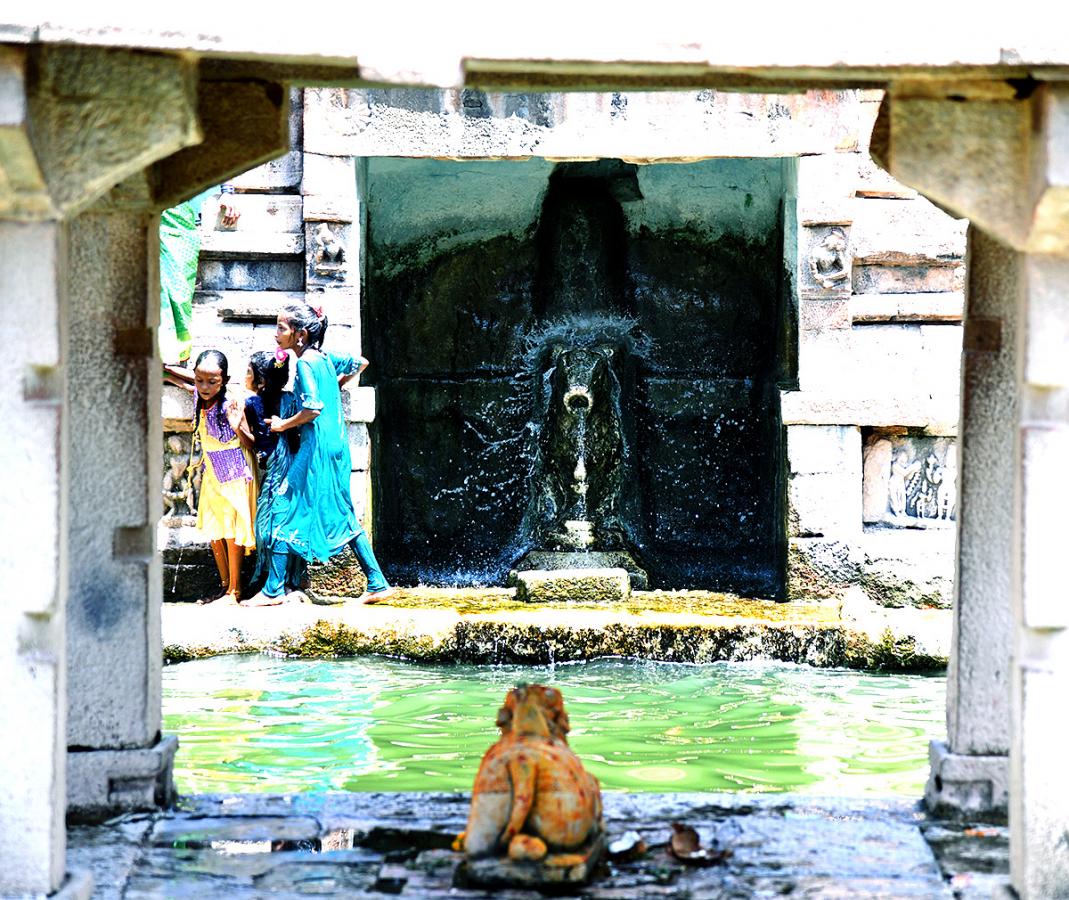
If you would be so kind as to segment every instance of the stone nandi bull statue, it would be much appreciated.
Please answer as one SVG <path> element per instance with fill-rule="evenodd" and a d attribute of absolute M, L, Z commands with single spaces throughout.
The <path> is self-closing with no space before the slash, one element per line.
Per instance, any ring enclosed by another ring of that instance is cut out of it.
<path fill-rule="evenodd" d="M 466 853 L 468 876 L 484 883 L 560 883 L 586 880 L 605 846 L 600 787 L 568 745 L 569 722 L 560 691 L 546 686 L 522 684 L 508 693 L 496 720 L 502 737 L 485 753 L 476 777 L 466 831 L 459 836 L 456 846 Z M 477 865 L 479 861 L 502 859 L 505 869 Z"/>

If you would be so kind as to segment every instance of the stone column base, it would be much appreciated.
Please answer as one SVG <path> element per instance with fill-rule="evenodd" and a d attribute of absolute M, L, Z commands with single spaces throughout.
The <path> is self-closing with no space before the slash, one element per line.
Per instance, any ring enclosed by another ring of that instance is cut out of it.
<path fill-rule="evenodd" d="M 92 874 L 87 870 L 76 870 L 68 871 L 65 880 L 57 891 L 49 895 L 49 900 L 91 900 L 94 885 Z"/>
<path fill-rule="evenodd" d="M 73 821 L 99 821 L 124 812 L 151 810 L 171 805 L 175 798 L 173 779 L 173 763 L 178 744 L 177 736 L 166 735 L 154 747 L 117 750 L 89 750 L 67 751 L 67 817 Z"/>
<path fill-rule="evenodd" d="M 953 753 L 942 741 L 931 741 L 929 753 L 931 769 L 925 792 L 925 804 L 932 815 L 958 818 L 975 816 L 1004 820 L 1008 813 L 1009 761 L 1006 755 L 974 756 Z"/>

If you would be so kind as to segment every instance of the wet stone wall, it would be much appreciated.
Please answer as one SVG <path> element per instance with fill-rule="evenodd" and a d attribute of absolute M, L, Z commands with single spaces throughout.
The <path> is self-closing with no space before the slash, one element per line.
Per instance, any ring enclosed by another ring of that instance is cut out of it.
<path fill-rule="evenodd" d="M 652 587 L 718 588 L 774 597 L 782 595 L 786 554 L 778 384 L 784 323 L 780 161 L 715 160 L 685 165 L 634 167 L 610 159 L 584 164 L 370 160 L 368 175 L 368 271 L 363 313 L 368 379 L 378 387 L 379 413 L 373 441 L 376 551 L 400 583 L 459 584 L 503 583 L 509 568 L 530 549 L 549 549 L 562 519 L 590 518 L 595 549 L 627 549 L 648 573 Z"/>

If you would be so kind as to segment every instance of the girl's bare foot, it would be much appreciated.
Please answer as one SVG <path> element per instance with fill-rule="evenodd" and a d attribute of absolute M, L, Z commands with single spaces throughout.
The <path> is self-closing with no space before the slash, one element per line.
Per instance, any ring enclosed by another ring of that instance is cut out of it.
<path fill-rule="evenodd" d="M 197 601 L 198 605 L 220 604 L 221 605 L 233 605 L 225 599 L 231 595 L 229 589 L 224 586 L 222 592 L 216 595 L 203 598 Z"/>
<path fill-rule="evenodd" d="M 366 605 L 372 605 L 386 599 L 394 594 L 394 587 L 388 587 L 381 590 L 370 592 L 365 591 L 358 599 L 357 602 Z"/>
<path fill-rule="evenodd" d="M 251 608 L 254 607 L 277 606 L 283 604 L 284 596 L 273 597 L 266 595 L 261 591 L 254 595 L 239 602 L 239 606 Z"/>

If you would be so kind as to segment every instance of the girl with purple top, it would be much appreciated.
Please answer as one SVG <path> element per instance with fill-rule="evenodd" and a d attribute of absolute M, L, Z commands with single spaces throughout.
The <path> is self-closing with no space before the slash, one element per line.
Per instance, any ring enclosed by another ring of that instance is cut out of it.
<path fill-rule="evenodd" d="M 255 548 L 256 481 L 254 476 L 255 464 L 240 433 L 244 409 L 234 400 L 227 401 L 228 362 L 224 354 L 215 350 L 206 350 L 196 359 L 192 380 L 196 395 L 194 430 L 202 452 L 201 464 L 203 471 L 198 507 L 197 528 L 209 539 L 222 584 L 222 594 L 217 598 L 235 604 L 241 595 L 241 565 L 243 557 Z"/>

